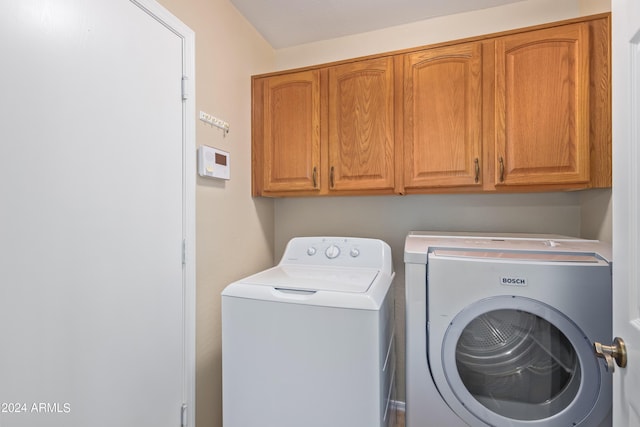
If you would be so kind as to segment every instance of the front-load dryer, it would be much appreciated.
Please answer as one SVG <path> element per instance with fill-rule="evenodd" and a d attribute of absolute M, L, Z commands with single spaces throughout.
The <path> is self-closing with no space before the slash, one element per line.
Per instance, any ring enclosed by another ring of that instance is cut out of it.
<path fill-rule="evenodd" d="M 612 378 L 594 352 L 593 342 L 609 341 L 612 333 L 611 288 L 611 246 L 600 242 L 547 235 L 464 235 L 413 232 L 407 237 L 405 246 L 406 286 L 406 427 L 477 426 L 516 427 L 611 426 Z"/>
<path fill-rule="evenodd" d="M 391 288 L 394 275 L 390 247 L 382 240 L 345 237 L 297 237 L 289 242 L 278 265 L 228 285 L 222 293 L 223 426 L 229 427 L 391 427 L 394 423 L 394 411 L 392 404 L 395 389 L 394 298 Z"/>

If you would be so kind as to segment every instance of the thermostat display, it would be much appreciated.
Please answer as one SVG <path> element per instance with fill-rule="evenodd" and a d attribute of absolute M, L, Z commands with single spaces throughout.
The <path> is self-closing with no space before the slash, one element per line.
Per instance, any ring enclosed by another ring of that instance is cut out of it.
<path fill-rule="evenodd" d="M 224 155 L 216 152 L 215 155 L 215 163 L 219 165 L 226 166 L 227 164 L 227 155 Z"/>
<path fill-rule="evenodd" d="M 230 162 L 229 153 L 212 147 L 204 146 L 200 146 L 198 150 L 198 171 L 199 175 L 205 177 L 218 178 L 228 180 L 230 179 Z"/>

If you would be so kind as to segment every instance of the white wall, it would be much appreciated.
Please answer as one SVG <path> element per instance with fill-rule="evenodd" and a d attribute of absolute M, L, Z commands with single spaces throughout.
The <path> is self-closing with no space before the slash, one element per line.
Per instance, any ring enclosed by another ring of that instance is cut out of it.
<path fill-rule="evenodd" d="M 610 203 L 610 190 L 532 194 L 437 195 L 279 199 L 275 201 L 275 256 L 279 258 L 289 238 L 300 235 L 339 235 L 381 238 L 390 244 L 394 256 L 396 304 L 396 330 L 399 335 L 399 362 L 398 371 L 399 399 L 404 401 L 404 278 L 403 249 L 404 239 L 408 231 L 417 230 L 553 233 L 610 240 L 611 230 Z M 609 11 L 610 0 L 529 0 L 499 7 L 443 17 L 381 30 L 283 49 L 276 51 L 277 69 L 288 69 L 479 35 Z"/>

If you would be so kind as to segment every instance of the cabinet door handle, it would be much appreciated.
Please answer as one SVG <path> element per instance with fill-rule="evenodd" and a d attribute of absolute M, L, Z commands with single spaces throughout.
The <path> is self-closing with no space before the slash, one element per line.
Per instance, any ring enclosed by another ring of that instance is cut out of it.
<path fill-rule="evenodd" d="M 504 160 L 502 156 L 500 157 L 499 158 L 499 165 L 500 171 L 499 180 L 500 182 L 504 182 Z"/>
<path fill-rule="evenodd" d="M 475 173 L 475 183 L 478 183 L 479 181 L 480 168 L 479 163 L 479 159 L 477 158 L 476 157 L 474 161 Z"/>
<path fill-rule="evenodd" d="M 313 188 L 317 188 L 317 167 L 314 166 L 312 174 L 312 178 Z"/>
<path fill-rule="evenodd" d="M 334 186 L 334 168 L 335 167 L 331 166 L 330 171 L 330 187 L 333 188 Z"/>

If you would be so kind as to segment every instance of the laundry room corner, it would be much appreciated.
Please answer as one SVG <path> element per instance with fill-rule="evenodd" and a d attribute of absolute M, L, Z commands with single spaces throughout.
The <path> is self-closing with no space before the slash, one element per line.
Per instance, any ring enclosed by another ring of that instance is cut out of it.
<path fill-rule="evenodd" d="M 381 239 L 391 246 L 395 275 L 394 282 L 396 335 L 398 342 L 398 400 L 404 402 L 405 279 L 403 254 L 405 237 L 412 230 L 487 232 L 515 232 L 546 233 L 579 236 L 581 208 L 579 194 L 575 192 L 498 195 L 441 195 L 419 196 L 355 197 L 277 199 L 275 209 L 275 255 L 277 259 L 281 256 L 288 240 L 296 236 L 324 235 L 366 237 Z"/>
<path fill-rule="evenodd" d="M 223 181 L 198 177 L 196 190 L 197 242 L 197 364 L 196 421 L 199 426 L 222 427 L 222 407 L 220 293 L 229 283 L 273 265 L 282 255 L 289 239 L 300 236 L 350 236 L 382 239 L 390 245 L 393 257 L 398 371 L 398 401 L 404 401 L 404 320 L 405 316 L 403 247 L 406 234 L 412 230 L 447 230 L 464 231 L 549 233 L 611 240 L 610 190 L 520 194 L 492 194 L 276 198 L 251 197 L 251 76 L 286 68 L 299 67 L 356 56 L 462 37 L 600 12 L 607 9 L 608 0 L 519 2 L 502 8 L 468 13 L 462 17 L 445 17 L 405 26 L 284 49 L 274 50 L 242 16 L 228 0 L 158 0 L 196 33 L 196 108 L 230 123 L 228 135 L 196 118 L 196 144 L 210 146 L 229 152 L 231 159 L 231 180 Z"/>

